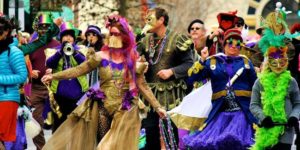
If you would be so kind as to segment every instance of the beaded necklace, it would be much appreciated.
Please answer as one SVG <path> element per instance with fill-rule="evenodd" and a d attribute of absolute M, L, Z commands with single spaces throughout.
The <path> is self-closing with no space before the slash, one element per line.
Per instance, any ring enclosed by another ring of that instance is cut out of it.
<path fill-rule="evenodd" d="M 118 68 L 114 69 L 115 67 L 114 68 L 112 64 L 115 63 L 112 60 L 112 51 L 110 48 L 109 57 L 110 55 L 109 62 L 110 67 L 109 67 L 112 74 L 112 79 L 115 86 L 116 88 L 117 86 L 118 92 L 118 96 L 121 96 L 121 92 L 123 85 L 124 87 L 125 81 L 126 80 L 122 80 L 121 77 L 123 70 L 123 66 L 124 66 L 123 64 L 122 68 Z"/>
<path fill-rule="evenodd" d="M 168 31 L 169 33 L 168 29 L 164 37 L 159 40 L 154 47 L 154 40 L 153 36 L 150 36 L 150 37 L 149 41 L 150 39 L 149 55 L 149 62 L 152 66 L 153 65 L 157 64 L 160 59 L 162 55 L 162 52 L 164 48 L 166 41 L 166 40 L 168 36 Z M 153 61 L 154 56 L 156 51 L 156 49 L 158 46 L 159 45 L 160 45 L 159 50 L 158 56 L 157 57 L 155 61 Z"/>
<path fill-rule="evenodd" d="M 167 150 L 176 150 L 178 149 L 176 143 L 172 125 L 171 126 L 171 121 L 169 115 L 166 120 L 167 120 L 167 127 L 164 126 L 164 123 L 162 119 L 159 119 L 159 125 L 160 131 L 162 135 L 165 145 Z"/>

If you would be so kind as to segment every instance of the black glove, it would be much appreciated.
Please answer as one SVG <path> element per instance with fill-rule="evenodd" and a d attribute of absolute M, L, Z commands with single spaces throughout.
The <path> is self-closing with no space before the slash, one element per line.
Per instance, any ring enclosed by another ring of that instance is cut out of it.
<path fill-rule="evenodd" d="M 288 126 L 291 127 L 299 127 L 299 123 L 297 118 L 295 117 L 290 117 L 288 120 Z"/>
<path fill-rule="evenodd" d="M 274 122 L 273 122 L 271 117 L 269 116 L 266 117 L 266 118 L 262 120 L 261 125 L 261 127 L 267 128 L 271 128 L 274 127 Z"/>

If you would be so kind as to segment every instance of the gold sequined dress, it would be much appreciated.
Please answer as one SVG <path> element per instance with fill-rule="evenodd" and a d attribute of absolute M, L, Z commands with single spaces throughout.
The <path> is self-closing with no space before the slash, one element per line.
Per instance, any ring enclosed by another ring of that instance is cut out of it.
<path fill-rule="evenodd" d="M 123 76 L 124 72 L 123 69 L 117 70 L 110 65 L 96 53 L 96 55 L 80 65 L 74 68 L 69 69 L 59 73 L 53 74 L 53 79 L 66 79 L 73 78 L 77 76 L 85 74 L 97 67 L 99 67 L 100 84 L 100 88 L 104 93 L 106 97 L 103 101 L 103 105 L 101 106 L 99 101 L 94 101 L 89 99 L 80 104 L 68 117 L 68 119 L 59 127 L 46 144 L 43 149 L 46 150 L 95 150 L 93 149 L 102 150 L 138 150 L 139 132 L 141 125 L 141 121 L 138 113 L 145 107 L 142 102 L 136 98 L 132 101 L 130 110 L 122 110 L 121 107 L 123 97 L 125 92 L 129 91 L 129 84 L 124 82 Z M 145 68 L 143 63 L 138 63 L 142 65 L 137 65 L 137 77 L 136 81 L 139 91 L 154 108 L 160 107 L 160 105 L 147 85 L 143 76 L 141 68 Z M 97 143 L 101 139 L 100 144 Z"/>

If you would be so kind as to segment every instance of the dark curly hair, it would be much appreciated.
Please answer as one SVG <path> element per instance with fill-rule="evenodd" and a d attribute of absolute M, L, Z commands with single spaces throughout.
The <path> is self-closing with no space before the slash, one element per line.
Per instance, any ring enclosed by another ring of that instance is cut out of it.
<path fill-rule="evenodd" d="M 11 33 L 13 29 L 17 29 L 17 25 L 15 23 L 15 19 L 13 18 L 10 19 L 5 16 L 1 16 L 0 19 L 0 35 L 4 34 L 4 32 L 8 31 L 7 37 L 6 35 L 5 39 L 0 40 L 0 54 L 7 50 L 8 50 L 8 55 L 10 51 L 9 47 L 9 43 L 10 45 L 13 41 L 13 36 L 12 38 Z"/>

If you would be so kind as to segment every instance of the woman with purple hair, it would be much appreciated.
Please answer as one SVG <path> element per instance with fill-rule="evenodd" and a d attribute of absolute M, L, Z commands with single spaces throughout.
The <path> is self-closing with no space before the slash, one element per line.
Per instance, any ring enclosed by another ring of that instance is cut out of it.
<path fill-rule="evenodd" d="M 136 49 L 135 39 L 133 33 L 130 29 L 126 19 L 117 15 L 113 15 L 107 18 L 106 26 L 109 31 L 109 35 L 101 51 L 97 52 L 85 62 L 78 66 L 58 73 L 46 75 L 42 78 L 43 83 L 47 83 L 53 80 L 69 79 L 86 74 L 99 66 L 100 88 L 96 90 L 92 88 L 87 92 L 88 99 L 82 102 L 73 112 L 47 143 L 44 149 L 66 150 L 66 149 L 79 150 L 86 149 L 91 150 L 96 149 L 96 142 L 101 141 L 98 145 L 97 149 L 113 150 L 117 149 L 130 150 L 138 150 L 139 134 L 141 124 L 141 120 L 139 116 L 139 110 L 144 110 L 145 106 L 137 97 L 139 91 L 146 98 L 159 115 L 161 117 L 166 117 L 166 112 L 161 106 L 147 85 L 144 78 L 143 74 L 146 64 L 141 62 L 137 62 L 138 56 Z"/>

